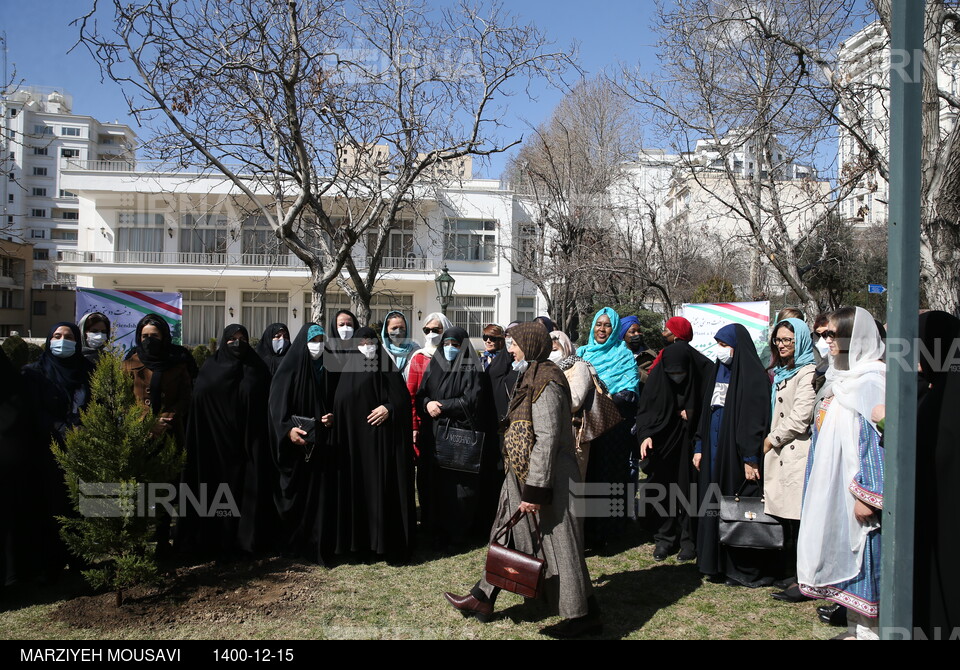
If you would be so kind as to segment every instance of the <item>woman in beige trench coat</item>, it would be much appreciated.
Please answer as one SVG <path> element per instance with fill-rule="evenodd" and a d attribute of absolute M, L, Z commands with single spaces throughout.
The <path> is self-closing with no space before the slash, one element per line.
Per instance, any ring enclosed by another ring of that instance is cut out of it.
<path fill-rule="evenodd" d="M 785 590 L 772 594 L 775 599 L 790 602 L 799 602 L 807 599 L 799 591 L 796 581 L 796 540 L 798 534 L 806 464 L 810 443 L 810 431 L 816 397 L 812 382 L 815 374 L 813 347 L 809 329 L 802 320 L 791 318 L 779 322 L 774 329 L 771 345 L 773 371 L 771 429 L 764 442 L 764 476 L 765 512 L 782 520 L 785 530 L 782 574 L 787 576 L 778 584 Z"/>

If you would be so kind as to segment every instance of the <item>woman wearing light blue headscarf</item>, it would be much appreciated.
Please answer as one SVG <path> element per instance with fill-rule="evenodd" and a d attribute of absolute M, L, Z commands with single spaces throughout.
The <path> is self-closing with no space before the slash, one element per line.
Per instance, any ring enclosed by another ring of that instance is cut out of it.
<path fill-rule="evenodd" d="M 638 369 L 632 353 L 619 335 L 620 317 L 613 308 L 605 307 L 595 314 L 588 343 L 577 350 L 577 355 L 592 365 L 598 377 L 612 397 L 624 421 L 592 441 L 586 477 L 587 482 L 623 485 L 623 494 L 611 496 L 611 510 L 622 505 L 623 515 L 609 518 L 587 518 L 585 525 L 586 545 L 597 550 L 622 532 L 624 519 L 634 513 L 635 491 L 626 485 L 630 480 L 630 454 L 639 447 L 630 431 L 637 409 L 637 397 L 639 389 Z"/>
<path fill-rule="evenodd" d="M 814 350 L 809 328 L 802 320 L 791 318 L 781 321 L 774 327 L 770 345 L 772 369 L 774 376 L 771 398 L 771 429 L 764 441 L 764 476 L 765 512 L 781 519 L 786 532 L 781 573 L 786 590 L 772 594 L 775 599 L 790 602 L 806 600 L 796 584 L 796 543 L 798 534 L 804 482 L 816 396 L 812 383 L 815 375 Z"/>
<path fill-rule="evenodd" d="M 407 368 L 414 352 L 420 349 L 419 345 L 410 338 L 406 318 L 400 311 L 391 311 L 386 315 L 381 331 L 381 337 L 382 345 L 396 365 L 399 371 L 407 378 Z"/>

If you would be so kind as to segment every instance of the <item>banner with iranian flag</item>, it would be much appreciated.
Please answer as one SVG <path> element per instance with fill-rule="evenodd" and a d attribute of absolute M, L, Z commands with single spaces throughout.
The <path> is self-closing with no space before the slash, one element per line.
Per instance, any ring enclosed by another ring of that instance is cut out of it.
<path fill-rule="evenodd" d="M 182 293 L 177 293 L 136 291 L 87 288 L 78 288 L 76 292 L 76 318 L 78 322 L 84 314 L 92 312 L 101 312 L 109 318 L 111 323 L 111 333 L 117 345 L 128 351 L 135 346 L 134 338 L 137 323 L 146 315 L 152 313 L 161 316 L 170 326 L 174 344 L 182 344 Z"/>
<path fill-rule="evenodd" d="M 691 344 L 710 359 L 715 359 L 717 344 L 714 337 L 719 330 L 726 325 L 739 323 L 747 329 L 762 360 L 766 360 L 769 356 L 770 301 L 754 302 L 695 304 L 683 304 L 682 309 L 682 316 L 689 320 L 693 328 L 694 339 Z"/>

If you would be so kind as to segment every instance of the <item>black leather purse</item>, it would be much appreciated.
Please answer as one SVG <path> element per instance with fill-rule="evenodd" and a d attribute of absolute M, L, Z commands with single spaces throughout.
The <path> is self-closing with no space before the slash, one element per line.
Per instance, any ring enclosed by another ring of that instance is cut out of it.
<path fill-rule="evenodd" d="M 435 438 L 435 446 L 436 456 L 439 467 L 450 470 L 477 474 L 480 470 L 482 458 L 485 434 L 476 430 L 471 417 L 470 421 L 471 429 L 463 429 L 450 426 L 449 420 L 441 422 L 438 426 Z"/>
<path fill-rule="evenodd" d="M 765 513 L 762 483 L 759 497 L 745 497 L 740 495 L 748 481 L 744 481 L 737 493 L 731 496 L 721 496 L 720 506 L 719 527 L 720 543 L 728 547 L 763 549 L 784 549 L 784 530 L 779 520 Z"/>

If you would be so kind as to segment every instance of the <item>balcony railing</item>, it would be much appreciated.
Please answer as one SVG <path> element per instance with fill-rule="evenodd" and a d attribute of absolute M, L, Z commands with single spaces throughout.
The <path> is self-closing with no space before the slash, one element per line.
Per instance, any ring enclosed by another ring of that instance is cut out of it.
<path fill-rule="evenodd" d="M 292 254 L 254 254 L 177 252 L 129 251 L 81 251 L 63 250 L 63 263 L 76 264 L 155 265 L 178 265 L 236 267 L 283 268 L 302 269 L 306 266 L 301 260 Z M 434 259 L 414 256 L 404 258 L 384 257 L 381 262 L 381 269 L 386 270 L 434 271 Z M 358 269 L 365 269 L 369 267 L 369 258 L 364 257 L 353 260 Z"/>

